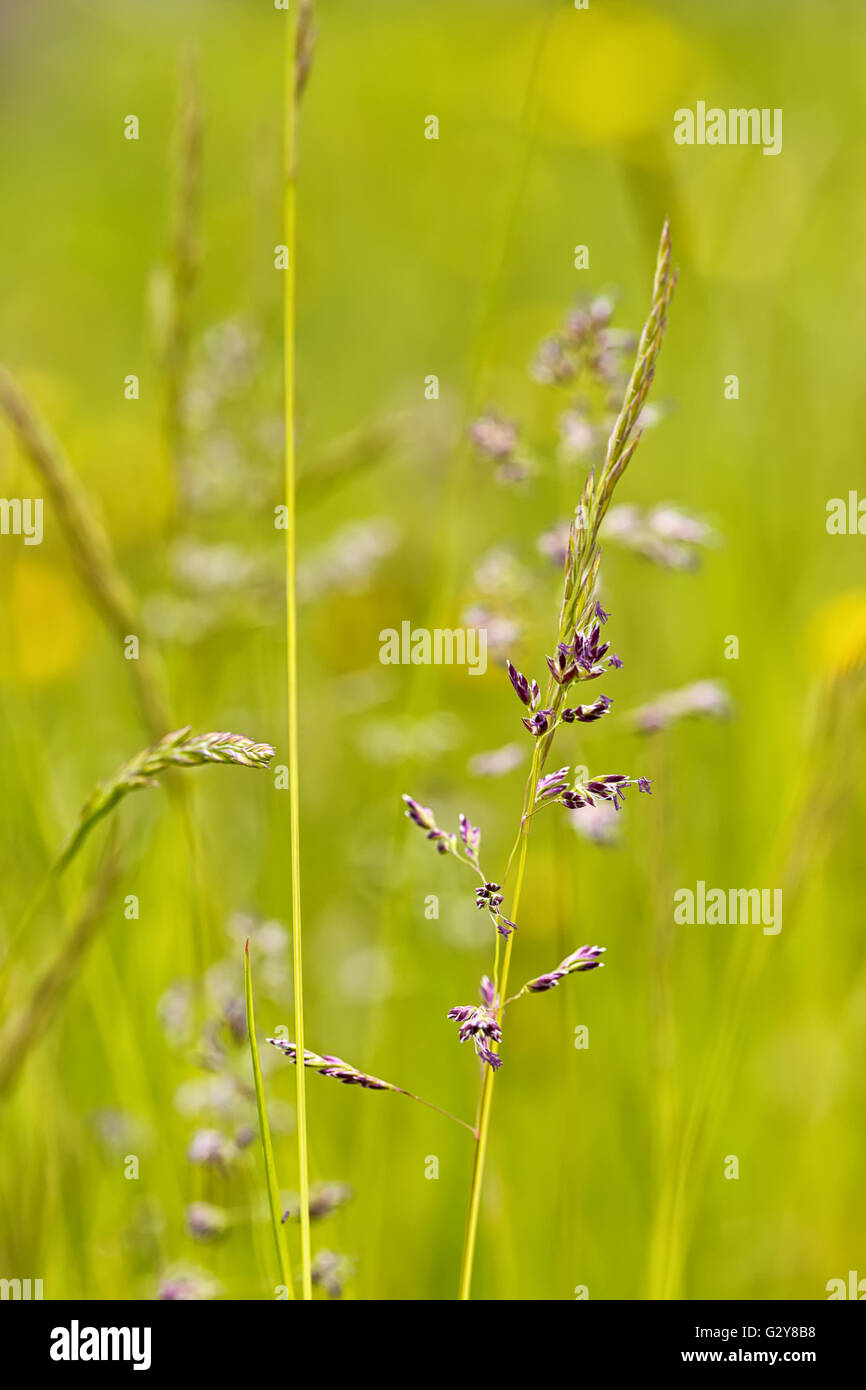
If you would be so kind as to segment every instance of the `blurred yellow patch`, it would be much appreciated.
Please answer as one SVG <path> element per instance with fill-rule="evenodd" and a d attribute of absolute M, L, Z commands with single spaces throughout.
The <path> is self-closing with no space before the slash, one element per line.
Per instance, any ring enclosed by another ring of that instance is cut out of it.
<path fill-rule="evenodd" d="M 633 139 L 657 130 L 661 121 L 671 125 L 683 74 L 693 70 L 697 56 L 692 45 L 678 30 L 657 15 L 628 6 L 619 7 L 615 15 L 592 5 L 587 12 L 566 11 L 555 25 L 544 61 L 544 104 L 549 115 L 586 143 L 603 144 Z"/>
<path fill-rule="evenodd" d="M 820 606 L 813 615 L 808 635 L 809 647 L 821 672 L 831 675 L 849 673 L 866 668 L 866 590 L 860 589 L 837 595 Z"/>
<path fill-rule="evenodd" d="M 157 430 L 143 413 L 140 402 L 128 402 L 124 416 L 114 416 L 83 427 L 67 440 L 70 459 L 89 491 L 97 497 L 102 518 L 116 548 L 121 550 L 126 544 L 163 535 L 170 505 L 162 443 Z"/>
<path fill-rule="evenodd" d="M 75 670 L 80 663 L 84 648 L 85 620 L 80 600 L 69 575 L 40 560 L 28 556 L 15 566 L 11 584 L 11 629 L 13 660 L 16 674 L 23 683 L 36 685 L 51 682 Z"/>
<path fill-rule="evenodd" d="M 809 208 L 810 189 L 806 172 L 791 154 L 777 160 L 764 159 L 754 147 L 714 149 L 684 149 L 678 165 L 678 193 L 686 211 L 685 226 L 691 258 L 704 276 L 747 285 L 785 277 Z"/>

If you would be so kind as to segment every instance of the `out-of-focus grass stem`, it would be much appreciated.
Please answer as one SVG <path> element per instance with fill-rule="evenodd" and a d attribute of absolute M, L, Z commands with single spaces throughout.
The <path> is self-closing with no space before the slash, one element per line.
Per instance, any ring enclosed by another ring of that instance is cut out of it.
<path fill-rule="evenodd" d="M 189 366 L 190 306 L 200 264 L 198 212 L 202 156 L 202 120 L 199 90 L 193 56 L 186 54 L 181 69 L 178 113 L 175 134 L 175 161 L 173 198 L 169 236 L 167 278 L 170 289 L 162 349 L 164 388 L 163 425 L 165 444 L 175 496 L 174 522 L 182 513 L 184 498 L 183 470 L 185 442 L 184 399 Z"/>
<path fill-rule="evenodd" d="M 244 967 L 245 999 L 247 1028 L 254 1081 L 260 1136 L 264 1160 L 269 1205 L 280 1278 L 290 1299 L 294 1298 L 294 1291 L 282 1220 L 281 1204 L 266 1106 L 255 1029 L 254 1007 L 249 952 L 249 941 L 245 942 Z"/>
<path fill-rule="evenodd" d="M 36 1040 L 41 1037 L 79 971 L 84 958 L 104 915 L 105 910 L 119 876 L 120 863 L 113 834 L 104 853 L 94 885 L 68 938 L 38 980 L 29 997 L 16 1014 L 10 1018 L 0 1040 L 0 1098 L 8 1092 Z"/>
<path fill-rule="evenodd" d="M 109 540 L 61 446 L 10 373 L 0 365 L 0 407 L 5 413 L 23 450 L 43 482 L 68 543 L 82 585 L 111 632 L 122 645 L 128 636 L 142 634 L 142 624 L 137 604 L 119 568 Z M 161 673 L 147 643 L 142 639 L 138 659 L 126 661 L 143 720 L 153 738 L 160 738 L 173 724 Z"/>

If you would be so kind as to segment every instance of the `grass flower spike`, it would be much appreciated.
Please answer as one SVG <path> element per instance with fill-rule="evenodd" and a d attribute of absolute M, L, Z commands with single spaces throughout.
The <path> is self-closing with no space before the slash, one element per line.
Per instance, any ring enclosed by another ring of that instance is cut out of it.
<path fill-rule="evenodd" d="M 96 823 L 104 817 L 130 792 L 145 788 L 156 788 L 159 775 L 173 768 L 185 768 L 215 763 L 267 769 L 275 751 L 270 744 L 255 742 L 247 737 L 227 732 L 214 732 L 193 736 L 189 725 L 167 735 L 156 744 L 135 756 L 108 781 L 98 785 L 82 807 L 77 824 L 62 847 L 53 866 L 54 872 L 59 873 L 69 864 Z"/>

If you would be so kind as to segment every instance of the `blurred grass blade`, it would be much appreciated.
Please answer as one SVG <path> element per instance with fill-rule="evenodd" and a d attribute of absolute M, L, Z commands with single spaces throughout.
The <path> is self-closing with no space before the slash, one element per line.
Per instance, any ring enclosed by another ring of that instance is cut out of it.
<path fill-rule="evenodd" d="M 146 628 L 135 599 L 118 564 L 111 542 L 88 494 L 59 443 L 7 369 L 0 364 L 0 411 L 7 418 L 22 450 L 42 482 L 69 547 L 77 574 L 86 593 L 117 641 L 122 645 L 128 634 L 142 633 Z M 155 738 L 174 722 L 165 691 L 164 673 L 150 642 L 142 642 L 138 660 L 126 662 L 144 723 Z"/>
<path fill-rule="evenodd" d="M 245 945 L 244 972 L 247 1027 L 254 1080 L 261 1143 L 264 1157 L 269 1204 L 274 1235 L 280 1279 L 287 1289 L 289 1298 L 294 1298 L 294 1293 L 282 1219 L 281 1205 L 270 1132 L 267 1116 L 261 1070 L 255 1032 L 255 1023 L 249 951 L 249 941 Z"/>
<path fill-rule="evenodd" d="M 105 918 L 105 913 L 120 874 L 120 861 L 115 837 L 112 833 L 94 884 L 69 935 L 40 977 L 20 1009 L 8 1021 L 0 1037 L 0 1097 L 4 1096 L 11 1088 L 33 1047 L 44 1037 L 68 992 L 79 975 L 90 947 Z"/>

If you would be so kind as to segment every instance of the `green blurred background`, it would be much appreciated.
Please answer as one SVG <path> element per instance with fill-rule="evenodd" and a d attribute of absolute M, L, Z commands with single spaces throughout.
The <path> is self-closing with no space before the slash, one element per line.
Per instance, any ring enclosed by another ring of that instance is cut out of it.
<path fill-rule="evenodd" d="M 657 778 L 653 799 L 631 797 L 618 847 L 589 845 L 557 811 L 542 816 L 533 835 L 513 978 L 535 976 L 585 940 L 606 945 L 608 968 L 513 1009 L 497 1087 L 474 1292 L 481 1298 L 721 1298 L 824 1298 L 826 1281 L 866 1267 L 863 1127 L 866 990 L 860 903 L 865 800 L 859 784 L 866 633 L 861 537 L 826 534 L 825 503 L 866 484 L 861 455 L 866 220 L 862 148 L 866 16 L 861 5 L 788 0 L 569 4 L 524 0 L 326 0 L 302 110 L 298 266 L 302 785 L 307 1041 L 471 1118 L 478 1068 L 444 1013 L 473 998 L 491 948 L 465 873 L 438 857 L 401 815 L 400 793 L 412 792 L 450 828 L 461 810 L 483 827 L 486 871 L 500 877 L 519 811 L 523 773 L 478 777 L 472 757 L 524 737 L 497 651 L 483 679 L 460 668 L 381 666 L 378 633 L 388 626 L 453 627 L 481 599 L 520 624 L 507 654 L 537 675 L 555 634 L 560 576 L 537 552 L 538 536 L 574 508 L 584 469 L 556 459 L 555 419 L 569 398 L 531 381 L 526 364 L 579 294 L 615 289 L 619 326 L 641 327 L 662 218 L 669 214 L 680 279 L 654 393 L 665 416 L 646 436 L 616 500 L 645 506 L 671 500 L 709 519 L 723 538 L 696 573 L 667 572 L 612 546 L 604 561 L 604 600 L 625 669 L 607 684 L 616 712 L 558 758 Z M 282 500 L 280 186 L 282 17 L 267 0 L 39 0 L 0 8 L 0 355 L 63 444 L 98 511 L 163 654 L 176 723 L 243 733 L 286 750 L 282 546 L 272 509 Z M 119 810 L 124 869 L 100 935 L 0 1110 L 0 1277 L 43 1278 L 45 1297 L 152 1299 L 167 1275 L 189 1268 L 226 1298 L 270 1298 L 276 1281 L 258 1145 L 240 1148 L 223 1171 L 187 1161 L 196 1129 L 233 1135 L 251 1121 L 246 1051 L 230 1027 L 250 932 L 260 1035 L 291 1024 L 290 970 L 288 928 L 288 799 L 269 774 L 211 768 L 185 775 L 202 844 L 198 868 L 178 808 L 164 789 L 128 799 Z M 93 784 L 146 744 L 121 649 L 88 603 L 47 500 L 42 547 L 0 537 L 1 929 L 7 947 L 58 843 Z M 314 1226 L 314 1246 L 347 1256 L 347 1299 L 454 1297 L 472 1152 L 466 1132 L 401 1098 L 308 1078 L 312 1176 L 351 1185 L 353 1200 Z M 178 522 L 158 331 L 166 280 L 183 90 L 201 117 L 200 264 L 192 288 L 183 457 L 191 498 Z M 696 104 L 784 108 L 784 152 L 676 147 L 672 112 Z M 700 880 L 721 887 L 785 887 L 784 928 L 673 926 L 672 892 Z M 15 949 L 7 1003 L 21 1002 L 69 929 L 99 858 L 97 836 Z M 736 708 L 729 722 L 687 722 L 649 740 L 631 732 L 625 711 L 699 677 L 726 681 Z M 520 421 L 541 468 L 527 489 L 504 489 L 465 443 L 467 422 L 489 405 Z M 295 1184 L 294 1072 L 276 1053 L 263 1059 L 283 1188 Z M 44 495 L 14 437 L 0 424 L 0 496 Z M 206 1244 L 186 1232 L 184 1207 L 199 1199 L 227 1213 L 225 1237 Z M 123 399 L 127 374 L 140 375 L 140 400 Z M 574 270 L 575 244 L 590 247 L 590 269 Z M 140 140 L 122 138 L 127 114 L 140 117 Z M 440 118 L 439 141 L 423 138 L 428 114 Z M 139 920 L 124 918 L 126 895 L 139 896 Z"/>

